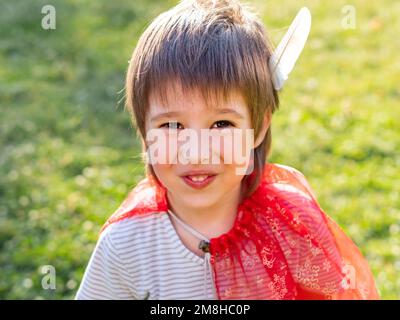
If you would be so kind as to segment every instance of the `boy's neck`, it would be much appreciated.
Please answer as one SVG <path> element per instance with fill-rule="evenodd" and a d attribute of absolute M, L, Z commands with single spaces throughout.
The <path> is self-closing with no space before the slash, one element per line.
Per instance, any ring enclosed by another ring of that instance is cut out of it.
<path fill-rule="evenodd" d="M 167 190 L 167 199 L 170 210 L 174 212 L 179 218 L 196 230 L 208 238 L 213 238 L 225 233 L 232 228 L 237 214 L 237 209 L 241 199 L 241 189 L 240 186 L 237 188 L 232 190 L 225 195 L 224 199 L 212 207 L 203 207 L 201 208 L 189 207 L 178 197 L 176 197 Z"/>

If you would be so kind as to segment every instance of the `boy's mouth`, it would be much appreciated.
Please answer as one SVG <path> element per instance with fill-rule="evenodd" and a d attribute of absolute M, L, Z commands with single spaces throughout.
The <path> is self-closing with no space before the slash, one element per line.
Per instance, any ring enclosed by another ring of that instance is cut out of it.
<path fill-rule="evenodd" d="M 195 182 L 200 182 L 204 181 L 207 177 L 210 177 L 207 175 L 194 175 L 192 176 L 186 176 L 186 177 Z"/>
<path fill-rule="evenodd" d="M 196 189 L 200 189 L 205 187 L 208 185 L 215 179 L 216 175 L 215 173 L 202 173 L 200 174 L 192 173 L 190 174 L 186 174 L 182 176 L 181 176 L 184 182 L 189 186 Z"/>

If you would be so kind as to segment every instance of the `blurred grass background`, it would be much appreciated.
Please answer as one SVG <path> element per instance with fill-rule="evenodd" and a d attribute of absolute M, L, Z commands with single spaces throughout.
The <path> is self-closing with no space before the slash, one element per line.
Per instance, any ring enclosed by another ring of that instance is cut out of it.
<path fill-rule="evenodd" d="M 0 6 L 0 299 L 72 299 L 76 292 L 103 222 L 118 206 L 132 187 L 143 177 L 144 170 L 139 158 L 140 146 L 121 102 L 125 74 L 129 58 L 139 36 L 153 17 L 174 5 L 176 1 L 125 0 L 109 1 L 103 0 L 9 1 L 1 0 Z M 289 0 L 273 1 L 256 0 L 247 2 L 258 10 L 275 44 L 280 40 L 299 8 L 306 4 L 313 14 L 313 24 L 308 43 L 281 96 L 281 106 L 273 121 L 273 152 L 269 161 L 293 166 L 304 173 L 313 188 L 324 211 L 335 219 L 357 244 L 371 264 L 382 299 L 398 299 L 400 295 L 400 148 L 399 117 L 400 44 L 398 40 L 400 1 L 299 1 Z M 42 30 L 41 25 L 41 7 L 47 4 L 55 5 L 57 17 L 56 30 Z M 54 265 L 57 273 L 56 290 L 44 290 L 41 285 L 43 265 Z M 356 29 L 345 29 L 342 24 L 344 5 L 353 5 L 356 11 Z"/>

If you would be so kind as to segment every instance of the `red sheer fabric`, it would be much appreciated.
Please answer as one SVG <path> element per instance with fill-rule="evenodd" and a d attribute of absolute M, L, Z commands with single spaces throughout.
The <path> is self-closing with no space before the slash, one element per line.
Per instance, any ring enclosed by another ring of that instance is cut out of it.
<path fill-rule="evenodd" d="M 233 227 L 226 233 L 211 239 L 209 246 L 217 296 L 220 300 L 231 299 L 379 299 L 372 274 L 367 262 L 351 239 L 347 237 L 337 224 L 325 214 L 320 207 L 312 190 L 301 172 L 291 167 L 269 163 L 264 166 L 263 179 L 255 192 L 240 203 Z M 112 223 L 139 214 L 154 212 L 160 214 L 167 214 L 168 205 L 165 188 L 150 177 L 142 180 L 132 191 L 120 207 L 107 221 L 102 230 Z"/>

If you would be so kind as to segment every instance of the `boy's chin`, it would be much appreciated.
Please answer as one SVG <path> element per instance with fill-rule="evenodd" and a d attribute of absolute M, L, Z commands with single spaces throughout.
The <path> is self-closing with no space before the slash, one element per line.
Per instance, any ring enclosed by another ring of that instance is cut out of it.
<path fill-rule="evenodd" d="M 184 200 L 185 200 L 187 206 L 199 209 L 200 208 L 205 208 L 215 207 L 219 202 L 215 194 L 211 194 L 207 192 L 200 192 L 197 194 L 192 194 L 185 196 Z"/>

